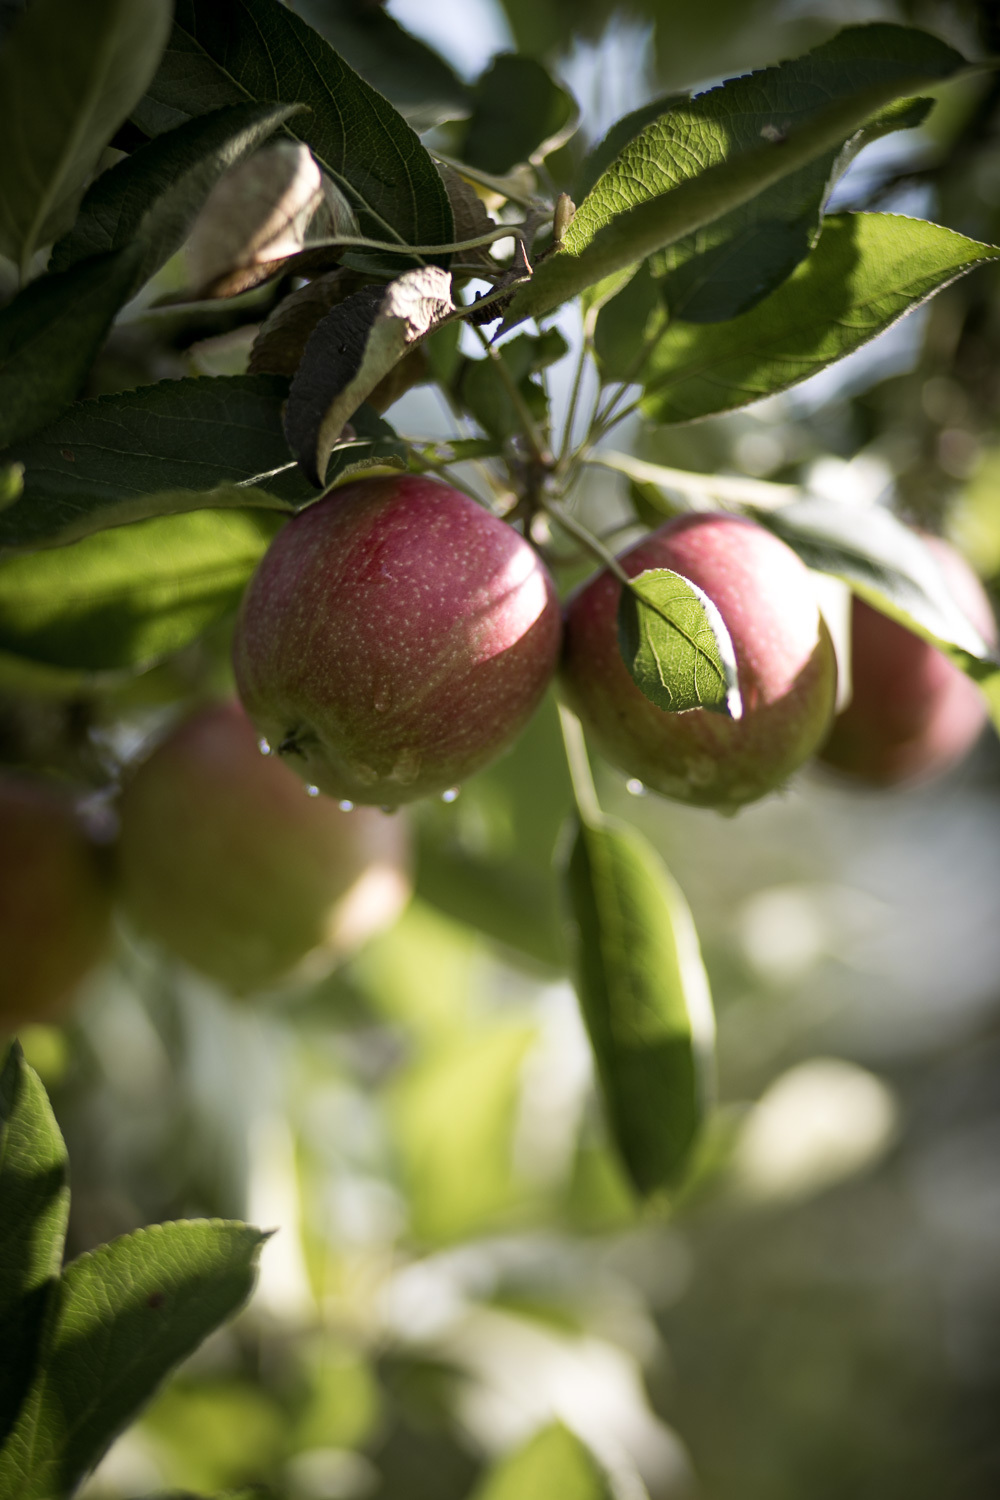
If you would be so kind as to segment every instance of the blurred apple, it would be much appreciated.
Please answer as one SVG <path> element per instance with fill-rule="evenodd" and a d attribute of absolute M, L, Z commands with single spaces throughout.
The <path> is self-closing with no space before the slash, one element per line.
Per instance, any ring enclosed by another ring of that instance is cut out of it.
<path fill-rule="evenodd" d="M 648 569 L 669 568 L 696 584 L 715 604 L 733 640 L 744 713 L 738 721 L 700 708 L 672 714 L 657 707 L 635 685 L 619 652 L 616 621 L 621 585 L 608 570 L 600 573 L 572 597 L 567 609 L 563 679 L 566 695 L 603 753 L 631 777 L 675 800 L 730 812 L 778 787 L 813 753 L 827 732 L 834 705 L 836 668 L 832 644 L 821 618 L 809 573 L 791 549 L 765 529 L 746 519 L 720 514 L 687 515 L 666 523 L 618 559 L 630 578 Z"/>
<path fill-rule="evenodd" d="M 3 775 L 0 779 L 0 1032 L 59 1017 L 83 978 L 101 959 L 109 942 L 111 895 L 99 853 L 78 818 L 70 796 L 40 780 Z"/>
<path fill-rule="evenodd" d="M 964 757 L 976 741 L 988 717 L 985 699 L 977 686 L 940 651 L 858 598 L 852 599 L 851 700 L 836 719 L 819 758 L 824 763 L 859 780 L 886 787 L 928 779 L 949 769 Z M 991 605 L 977 576 L 957 551 L 941 538 L 926 535 L 924 539 L 936 558 L 957 602 L 990 645 L 997 643 L 997 629 Z"/>
<path fill-rule="evenodd" d="M 338 799 L 390 807 L 448 789 L 491 761 L 515 738 L 539 704 L 555 669 L 562 629 L 553 580 L 536 552 L 515 530 L 448 485 L 423 477 L 371 478 L 343 487 L 304 511 L 278 534 L 254 575 L 245 596 L 234 645 L 235 671 L 242 701 L 257 729 L 305 780 Z"/>
<path fill-rule="evenodd" d="M 310 797 L 302 784 L 276 757 L 262 754 L 252 727 L 238 704 L 231 702 L 206 705 L 177 726 L 127 780 L 120 802 L 119 882 L 122 904 L 135 925 L 197 969 L 239 994 L 289 981 L 319 978 L 373 934 L 394 922 L 409 897 L 407 826 L 401 820 L 370 810 L 344 811 L 326 800 Z"/>

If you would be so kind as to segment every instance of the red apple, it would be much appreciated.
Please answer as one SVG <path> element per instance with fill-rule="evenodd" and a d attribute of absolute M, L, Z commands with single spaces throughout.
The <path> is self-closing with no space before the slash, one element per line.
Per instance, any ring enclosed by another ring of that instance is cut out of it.
<path fill-rule="evenodd" d="M 737 721 L 700 708 L 672 714 L 655 706 L 632 681 L 618 649 L 616 622 L 621 584 L 605 570 L 582 588 L 568 604 L 563 678 L 566 694 L 603 753 L 632 777 L 675 800 L 732 811 L 782 785 L 796 768 L 814 752 L 828 730 L 835 696 L 836 668 L 832 644 L 821 618 L 808 571 L 791 549 L 765 529 L 748 520 L 721 514 L 696 514 L 669 521 L 619 558 L 629 577 L 654 568 L 669 568 L 698 585 L 717 606 L 733 640 L 744 716 Z"/>
<path fill-rule="evenodd" d="M 555 589 L 547 569 L 526 540 L 463 494 L 431 478 L 405 476 L 362 480 L 337 490 L 290 522 L 273 541 L 247 589 L 236 634 L 234 660 L 240 696 L 257 729 L 306 782 L 339 799 L 392 807 L 451 787 L 488 763 L 516 737 L 538 705 L 557 663 L 561 630 Z"/>
<path fill-rule="evenodd" d="M 201 971 L 239 994 L 290 979 L 319 977 L 367 937 L 393 921 L 408 899 L 407 830 L 402 821 L 368 809 L 346 813 L 330 802 L 310 797 L 301 783 L 276 757 L 261 754 L 255 733 L 238 703 L 205 706 L 175 728 L 126 781 L 120 803 L 119 881 L 122 903 L 135 925 Z"/>
<path fill-rule="evenodd" d="M 81 980 L 100 960 L 109 942 L 111 896 L 96 850 L 79 821 L 69 796 L 41 781 L 5 775 L 0 786 L 0 1033 L 31 1022 L 52 1020 L 62 1012 Z"/>
<path fill-rule="evenodd" d="M 978 687 L 937 649 L 856 597 L 852 602 L 852 699 L 836 719 L 831 733 L 819 756 L 822 762 L 861 780 L 884 787 L 927 779 L 941 773 L 962 759 L 977 739 L 987 718 L 986 704 Z M 978 578 L 960 554 L 941 538 L 924 537 L 939 563 L 957 602 L 990 645 L 997 644 L 997 628 L 990 603 Z"/>

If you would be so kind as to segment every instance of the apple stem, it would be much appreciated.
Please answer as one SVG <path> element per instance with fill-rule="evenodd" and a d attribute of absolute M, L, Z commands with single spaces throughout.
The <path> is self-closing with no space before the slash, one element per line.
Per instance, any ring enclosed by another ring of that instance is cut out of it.
<path fill-rule="evenodd" d="M 578 717 L 560 701 L 558 709 L 567 762 L 578 811 L 582 821 L 591 825 L 599 824 L 603 817 L 590 765 L 583 728 Z"/>

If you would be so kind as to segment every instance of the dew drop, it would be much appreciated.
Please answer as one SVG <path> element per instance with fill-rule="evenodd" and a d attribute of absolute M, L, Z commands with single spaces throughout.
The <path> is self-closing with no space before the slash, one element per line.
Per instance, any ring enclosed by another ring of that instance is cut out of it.
<path fill-rule="evenodd" d="M 307 784 L 305 789 L 308 796 L 313 797 L 317 797 L 319 794 L 319 789 L 317 785 Z"/>
<path fill-rule="evenodd" d="M 646 795 L 647 790 L 642 781 L 637 778 L 629 778 L 626 783 L 626 789 L 629 794 L 635 797 L 642 797 Z"/>
<path fill-rule="evenodd" d="M 441 801 L 448 804 L 455 802 L 460 794 L 460 788 L 456 786 L 448 789 L 441 794 Z"/>
<path fill-rule="evenodd" d="M 354 803 L 349 800 L 346 799 L 339 801 L 338 805 L 340 810 L 346 813 L 354 810 Z"/>
<path fill-rule="evenodd" d="M 271 747 L 270 742 L 265 738 L 263 737 L 258 740 L 258 749 L 263 756 L 269 756 L 271 753 Z"/>

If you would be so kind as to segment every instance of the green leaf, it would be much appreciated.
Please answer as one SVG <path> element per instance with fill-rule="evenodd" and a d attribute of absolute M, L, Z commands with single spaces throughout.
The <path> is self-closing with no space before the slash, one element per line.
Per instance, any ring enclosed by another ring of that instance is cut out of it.
<path fill-rule="evenodd" d="M 624 116 L 612 125 L 606 134 L 592 149 L 585 158 L 574 186 L 574 195 L 578 201 L 589 193 L 597 181 L 629 142 L 633 140 L 646 126 L 678 106 L 684 106 L 689 100 L 689 95 L 680 93 L 661 97 L 650 101 Z"/>
<path fill-rule="evenodd" d="M 502 440 L 522 430 L 522 417 L 492 359 L 466 360 L 457 387 L 459 399 L 483 430 L 495 439 Z M 534 376 L 563 357 L 568 347 L 558 330 L 551 329 L 539 337 L 522 335 L 501 345 L 497 351 L 534 420 L 544 422 L 547 406 L 545 390 Z"/>
<path fill-rule="evenodd" d="M 0 466 L 0 512 L 11 505 L 22 496 L 24 484 L 24 475 L 23 466 L 18 463 L 5 463 Z"/>
<path fill-rule="evenodd" d="M 132 245 L 115 253 L 94 257 L 67 271 L 40 276 L 0 311 L 0 449 L 29 436 L 57 416 L 76 397 L 117 312 L 131 294 L 142 248 Z"/>
<path fill-rule="evenodd" d="M 66 1150 L 42 1084 L 15 1042 L 8 1050 L 0 1071 L 0 1350 L 0 1444 L 14 1423 L 34 1371 L 36 1350 L 50 1288 L 59 1274 L 69 1208 Z"/>
<path fill-rule="evenodd" d="M 213 186 L 228 169 L 244 159 L 296 112 L 294 105 L 234 105 L 193 120 L 143 146 L 98 178 L 85 195 L 78 218 L 69 233 L 54 246 L 49 269 L 62 270 L 89 256 L 118 249 L 135 239 L 141 241 L 145 252 L 136 270 L 136 290 L 158 270 L 183 243 L 193 222 Z"/>
<path fill-rule="evenodd" d="M 933 105 L 929 99 L 904 100 L 888 107 L 843 143 L 738 208 L 652 258 L 651 266 L 661 281 L 661 296 L 671 315 L 689 322 L 722 322 L 750 309 L 788 277 L 816 242 L 829 193 L 862 148 L 891 131 L 919 125 Z M 750 79 L 741 81 L 748 86 L 743 110 L 736 112 L 731 129 L 745 150 L 758 141 L 773 111 L 754 107 L 755 95 Z M 776 70 L 789 97 L 801 93 L 821 52 L 835 52 L 843 38 L 836 38 L 808 58 Z"/>
<path fill-rule="evenodd" d="M 470 111 L 470 90 L 438 54 L 406 30 L 379 5 L 344 4 L 344 0 L 294 0 L 290 7 L 321 35 L 367 82 L 387 97 L 416 131 L 424 131 L 443 121 L 465 117 Z"/>
<path fill-rule="evenodd" d="M 542 1429 L 522 1447 L 501 1461 L 474 1490 L 471 1500 L 611 1500 L 612 1494 L 608 1481 L 584 1443 L 560 1422 Z"/>
<path fill-rule="evenodd" d="M 833 69 L 834 78 L 849 70 L 851 87 L 838 86 L 834 102 L 828 102 L 821 76 L 792 111 L 782 100 L 765 123 L 770 127 L 759 144 L 741 150 L 733 139 L 726 102 L 735 82 L 700 98 L 715 99 L 711 107 L 693 99 L 686 113 L 675 111 L 647 126 L 620 154 L 579 207 L 559 251 L 539 266 L 530 282 L 516 292 L 505 321 L 508 327 L 528 316 L 540 316 L 602 279 L 674 244 L 735 209 L 842 144 L 889 102 L 953 73 L 963 64 L 958 54 L 927 34 L 897 26 L 852 27 L 837 39 L 842 52 Z M 720 159 L 716 144 L 721 133 L 726 148 Z"/>
<path fill-rule="evenodd" d="M 755 516 L 797 552 L 810 568 L 838 577 L 869 604 L 935 646 L 978 683 L 984 692 L 994 724 L 1000 729 L 1000 659 L 960 607 L 935 557 L 921 538 L 888 511 L 880 508 L 859 509 L 810 497 L 769 512 L 759 511 Z"/>
<path fill-rule="evenodd" d="M 648 699 L 665 711 L 676 712 L 700 708 L 736 719 L 743 715 L 735 653 L 730 635 L 714 603 L 698 586 L 668 568 L 648 569 L 631 580 L 630 587 L 621 590 L 617 620 L 619 650 L 633 680 Z"/>
<path fill-rule="evenodd" d="M 165 516 L 98 533 L 72 545 L 0 560 L 0 650 L 43 665 L 98 672 L 141 668 L 191 643 L 209 627 L 236 609 L 246 583 L 267 546 L 274 526 L 240 511 L 202 510 L 184 515 Z"/>
<path fill-rule="evenodd" d="M 388 372 L 445 317 L 453 311 L 450 276 L 435 265 L 406 272 L 386 285 L 368 286 L 348 297 L 318 322 L 307 343 L 290 390 L 285 416 L 285 429 L 289 444 L 307 477 L 319 487 L 331 480 L 327 467 L 348 421 Z"/>
<path fill-rule="evenodd" d="M 498 177 L 522 162 L 538 163 L 572 136 L 580 115 L 572 95 L 557 83 L 538 61 L 522 55 L 507 52 L 496 56 L 472 89 L 472 111 L 458 153 L 465 163 Z"/>
<path fill-rule="evenodd" d="M 635 1188 L 643 1196 L 680 1185 L 701 1131 L 707 1099 L 707 1078 L 713 1032 L 711 1002 L 695 930 L 685 899 L 650 846 L 631 828 L 604 820 L 580 821 L 568 868 L 568 892 L 577 931 L 577 973 L 582 1012 L 593 1047 L 611 1134 Z"/>
<path fill-rule="evenodd" d="M 78 1258 L 67 1267 L 53 1295 L 43 1337 L 40 1368 L 14 1428 L 0 1452 L 0 1500 L 47 1500 L 67 1494 L 101 1457 L 119 1431 L 135 1416 L 170 1370 L 241 1306 L 252 1290 L 260 1248 L 266 1236 L 243 1224 L 221 1221 L 189 1221 L 157 1225 L 131 1233 Z"/>
<path fill-rule="evenodd" d="M 291 509 L 316 495 L 295 466 L 282 430 L 282 408 L 289 387 L 286 379 L 262 375 L 167 380 L 80 403 L 12 455 L 25 467 L 23 499 L 0 514 L 0 550 L 66 543 L 105 528 L 168 513 L 231 505 L 271 504 Z"/>
<path fill-rule="evenodd" d="M 996 258 L 1000 252 L 930 222 L 885 214 L 848 214 L 828 217 L 815 249 L 779 289 L 749 312 L 723 325 L 671 324 L 656 343 L 640 378 L 645 387 L 642 409 L 650 418 L 663 423 L 688 421 L 737 408 L 793 386 L 869 342 L 934 293 L 974 267 Z"/>
<path fill-rule="evenodd" d="M 641 264 L 622 289 L 600 308 L 594 330 L 595 355 L 604 381 L 634 381 L 642 370 L 651 348 L 662 331 L 666 316 L 658 285 L 647 264 Z"/>
<path fill-rule="evenodd" d="M 150 83 L 169 32 L 171 0 L 89 0 L 85 6 L 74 0 L 33 0 L 11 31 L 0 56 L 0 138 L 6 145 L 0 156 L 0 249 L 26 270 L 34 252 L 68 227 L 102 150 Z"/>
<path fill-rule="evenodd" d="M 452 241 L 452 216 L 445 187 L 430 157 L 411 128 L 382 95 L 365 82 L 317 33 L 276 0 L 178 0 L 174 29 L 158 72 L 133 118 L 152 136 L 187 118 L 224 105 L 245 102 L 301 103 L 311 111 L 288 124 L 290 133 L 305 142 L 354 207 L 366 236 L 412 244 L 444 244 Z"/>

